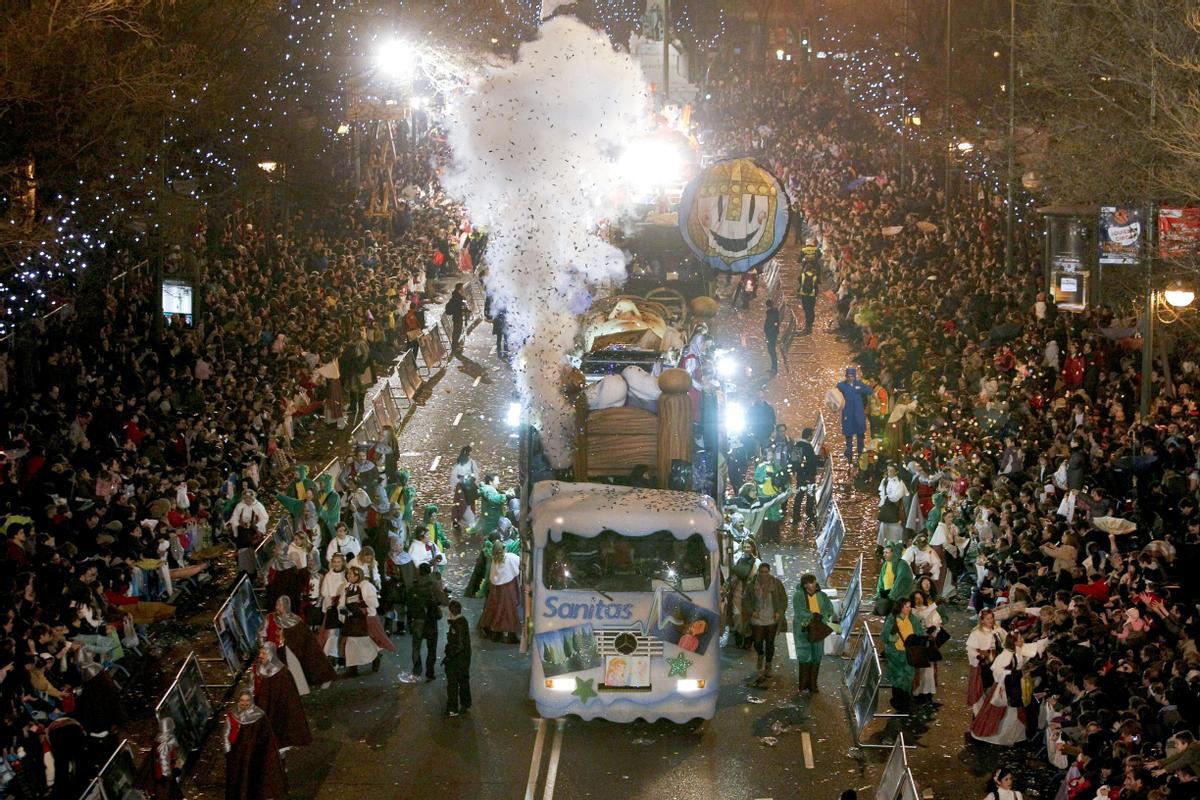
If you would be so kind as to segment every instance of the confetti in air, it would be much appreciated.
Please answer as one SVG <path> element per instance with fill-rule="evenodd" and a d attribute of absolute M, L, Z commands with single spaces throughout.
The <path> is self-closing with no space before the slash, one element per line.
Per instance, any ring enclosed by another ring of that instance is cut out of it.
<path fill-rule="evenodd" d="M 648 94 L 639 68 L 628 56 L 614 51 L 607 37 L 562 14 L 544 23 L 538 38 L 521 46 L 516 62 L 494 69 L 469 91 L 458 96 L 448 112 L 449 142 L 455 156 L 444 186 L 465 205 L 473 222 L 489 227 L 485 283 L 494 303 L 505 310 L 508 340 L 520 349 L 514 363 L 523 402 L 540 428 L 547 455 L 556 467 L 568 466 L 571 457 L 573 412 L 562 392 L 563 371 L 578 328 L 574 314 L 598 284 L 620 282 L 625 277 L 622 253 L 597 235 L 598 222 L 616 216 L 614 200 L 626 179 L 617 167 L 622 148 L 644 127 Z"/>

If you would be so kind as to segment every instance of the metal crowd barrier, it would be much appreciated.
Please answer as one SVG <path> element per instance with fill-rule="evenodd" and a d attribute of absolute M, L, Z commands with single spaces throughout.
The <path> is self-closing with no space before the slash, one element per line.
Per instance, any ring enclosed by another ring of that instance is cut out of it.
<path fill-rule="evenodd" d="M 98 774 L 81 796 L 81 800 L 142 800 L 147 796 L 135 786 L 137 775 L 132 746 L 128 739 L 123 739 L 118 745 Z"/>
<path fill-rule="evenodd" d="M 833 502 L 828 515 L 816 538 L 817 560 L 816 571 L 817 577 L 822 585 L 826 585 L 835 568 L 841 549 L 845 532 L 845 526 L 836 502 Z"/>
<path fill-rule="evenodd" d="M 864 559 L 860 553 L 841 601 L 841 611 L 839 620 L 841 631 L 833 635 L 837 640 L 834 644 L 833 651 L 839 655 L 845 655 L 848 648 L 853 629 L 862 605 L 862 583 Z"/>

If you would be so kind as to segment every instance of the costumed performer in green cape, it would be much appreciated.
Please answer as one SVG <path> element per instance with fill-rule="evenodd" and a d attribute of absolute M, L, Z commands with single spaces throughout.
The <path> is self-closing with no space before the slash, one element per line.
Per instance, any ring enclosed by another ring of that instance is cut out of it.
<path fill-rule="evenodd" d="M 818 675 L 824 648 L 824 641 L 809 641 L 807 631 L 814 618 L 819 617 L 822 622 L 834 631 L 840 631 L 842 626 L 836 621 L 833 606 L 829 598 L 821 589 L 814 574 L 804 574 L 793 594 L 794 625 L 793 629 L 798 666 L 798 691 L 818 692 Z"/>

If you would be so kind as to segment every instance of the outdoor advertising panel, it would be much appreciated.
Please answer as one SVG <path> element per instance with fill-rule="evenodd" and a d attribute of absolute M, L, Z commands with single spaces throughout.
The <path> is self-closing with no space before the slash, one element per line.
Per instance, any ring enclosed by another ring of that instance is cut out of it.
<path fill-rule="evenodd" d="M 1099 247 L 1099 263 L 1107 265 L 1135 265 L 1140 263 L 1143 238 L 1145 234 L 1144 213 L 1142 209 L 1131 206 L 1100 206 L 1098 237 Z"/>

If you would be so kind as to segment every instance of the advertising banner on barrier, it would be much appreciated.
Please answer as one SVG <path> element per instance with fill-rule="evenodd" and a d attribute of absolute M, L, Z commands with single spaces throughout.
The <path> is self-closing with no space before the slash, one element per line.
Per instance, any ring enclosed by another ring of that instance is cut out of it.
<path fill-rule="evenodd" d="M 818 555 L 817 576 L 822 585 L 827 585 L 829 578 L 833 571 L 839 556 L 844 537 L 844 524 L 838 508 L 836 502 L 832 502 L 828 517 L 817 538 L 816 545 Z"/>
<path fill-rule="evenodd" d="M 171 718 L 175 724 L 175 734 L 181 746 L 189 752 L 195 752 L 201 747 L 206 728 L 213 715 L 213 708 L 203 688 L 203 677 L 194 652 L 188 655 L 173 682 L 164 694 L 155 709 L 156 719 Z"/>
<path fill-rule="evenodd" d="M 822 528 L 826 520 L 833 494 L 833 476 L 832 461 L 827 459 L 824 471 L 819 479 L 816 489 L 815 506 L 815 511 L 818 529 Z"/>
<path fill-rule="evenodd" d="M 81 796 L 81 800 L 143 800 L 146 796 L 135 787 L 136 769 L 132 747 L 127 739 L 122 740 L 96 777 Z"/>
<path fill-rule="evenodd" d="M 826 425 L 823 413 L 819 413 L 817 422 L 813 430 L 813 434 L 810 443 L 815 451 L 819 454 L 824 442 L 826 435 Z"/>
<path fill-rule="evenodd" d="M 416 366 L 415 356 L 410 352 L 405 355 L 399 363 L 396 372 L 401 389 L 408 400 L 412 401 L 415 397 L 422 384 L 422 380 Z"/>
<path fill-rule="evenodd" d="M 845 653 L 854 624 L 861 607 L 862 591 L 863 556 L 860 554 L 850 580 L 845 590 L 841 605 L 841 616 L 839 620 L 842 632 L 834 634 L 840 641 L 834 652 L 841 654 Z"/>
<path fill-rule="evenodd" d="M 899 733 L 885 765 L 875 792 L 875 800 L 896 800 L 908 774 L 908 768 L 903 733 Z"/>
<path fill-rule="evenodd" d="M 862 624 L 853 656 L 844 674 L 844 683 L 852 698 L 856 695 L 864 675 L 867 662 L 873 649 L 873 644 L 870 640 L 865 624 Z"/>
<path fill-rule="evenodd" d="M 264 621 L 249 578 L 243 576 L 215 616 L 213 621 L 222 655 L 232 672 L 239 674 L 245 662 L 258 654 L 257 636 Z"/>
<path fill-rule="evenodd" d="M 855 725 L 855 732 L 856 740 L 861 743 L 862 732 L 875 716 L 877 695 L 882 678 L 881 666 L 872 640 L 869 653 L 866 658 L 858 693 L 854 695 L 852 709 Z M 864 638 L 870 638 L 864 627 Z"/>

